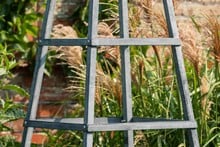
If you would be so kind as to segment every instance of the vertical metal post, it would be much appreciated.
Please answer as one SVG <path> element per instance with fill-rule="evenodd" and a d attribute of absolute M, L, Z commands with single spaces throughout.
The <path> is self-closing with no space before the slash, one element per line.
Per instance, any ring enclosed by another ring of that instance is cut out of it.
<path fill-rule="evenodd" d="M 27 122 L 32 119 L 36 119 L 38 105 L 42 82 L 44 71 L 45 64 L 48 48 L 48 46 L 45 46 L 39 45 L 39 47 L 37 51 L 36 63 L 34 73 L 33 80 L 30 93 L 30 99 L 27 112 L 26 118 L 24 122 L 24 128 L 22 140 L 22 146 L 23 146 L 27 147 L 31 145 L 32 136 L 34 128 L 32 127 L 28 127 Z M 55 0 L 48 0 L 47 2 L 45 14 L 42 25 L 42 29 L 40 38 L 42 38 L 38 41 L 41 41 L 41 39 L 48 38 L 50 37 L 53 21 L 53 13 L 55 8 L 56 2 Z"/>
<path fill-rule="evenodd" d="M 126 122 L 130 122 L 133 116 L 132 111 L 132 103 L 131 84 L 131 79 L 130 60 L 130 51 L 129 46 L 122 46 L 120 47 L 121 61 L 121 70 L 122 86 L 122 90 L 123 106 L 122 110 L 123 114 L 123 121 Z M 128 25 L 129 21 L 128 14 L 128 1 L 126 0 L 119 0 L 119 13 L 120 33 L 120 37 L 123 38 L 129 38 L 129 34 Z M 125 146 L 129 146 L 129 147 L 133 146 L 133 130 L 129 130 L 124 132 L 124 142 Z"/>
<path fill-rule="evenodd" d="M 96 61 L 97 51 L 97 47 L 92 46 L 88 46 L 87 51 L 87 55 L 86 74 L 86 79 L 85 98 L 85 107 L 84 120 L 84 124 L 88 125 L 90 124 L 94 124 L 94 120 L 95 114 L 94 115 L 95 100 L 95 96 L 96 76 Z M 99 7 L 99 0 L 90 0 L 89 9 L 89 21 L 88 26 L 89 24 L 88 33 L 88 38 L 90 41 L 95 38 L 97 38 L 98 15 Z M 84 138 L 83 145 L 86 147 L 92 147 L 93 145 L 93 133 L 91 132 L 84 132 Z"/>
<path fill-rule="evenodd" d="M 184 112 L 184 119 L 186 120 L 195 121 L 194 119 L 194 115 L 190 97 L 189 89 L 186 74 L 181 47 L 182 46 L 172 46 L 173 59 L 175 66 L 178 83 L 179 88 Z M 175 18 L 174 8 L 173 5 L 172 0 L 163 0 L 164 7 L 167 24 L 169 32 L 169 37 L 176 38 L 178 38 L 179 37 L 178 30 Z M 198 147 L 199 146 L 197 130 L 195 129 L 188 129 L 188 135 L 190 146 Z"/>

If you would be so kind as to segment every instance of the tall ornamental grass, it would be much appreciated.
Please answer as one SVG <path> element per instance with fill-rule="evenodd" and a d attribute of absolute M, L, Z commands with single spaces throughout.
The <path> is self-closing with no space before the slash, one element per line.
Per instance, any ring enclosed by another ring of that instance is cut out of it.
<path fill-rule="evenodd" d="M 220 107 L 219 103 L 220 99 L 220 69 L 219 65 L 220 57 L 220 25 L 219 18 L 212 13 L 201 16 L 205 19 L 192 18 L 188 24 L 178 23 L 180 37 L 182 41 L 186 72 L 189 83 L 191 97 L 196 120 L 198 125 L 198 130 L 200 145 L 204 147 L 215 146 L 220 146 Z M 133 115 L 139 117 L 164 119 L 183 119 L 183 111 L 176 79 L 175 68 L 172 59 L 172 53 L 169 46 L 162 47 L 160 46 L 130 46 L 131 56 L 131 67 L 132 89 Z M 98 50 L 96 77 L 95 106 L 95 113 L 96 117 L 122 117 L 122 94 L 120 72 L 121 68 L 119 50 L 119 46 L 100 46 Z M 140 0 L 129 2 L 129 28 L 131 37 L 167 37 L 168 33 L 166 23 L 163 12 L 153 9 L 153 5 L 150 0 L 141 1 Z M 78 50 L 82 56 L 76 57 L 74 52 L 58 51 L 63 56 L 56 56 L 66 61 L 70 68 L 72 73 L 70 77 L 70 86 L 66 89 L 73 93 L 73 99 L 77 101 L 77 104 L 72 112 L 68 114 L 68 117 L 83 117 L 84 109 L 85 79 L 86 59 L 80 57 L 85 57 L 86 50 Z M 159 130 L 135 131 L 134 140 L 135 146 L 154 146 L 165 147 L 176 146 L 181 147 L 186 146 L 187 142 L 184 130 L 168 129 L 170 130 Z M 118 7 L 116 4 L 117 0 L 107 1 L 103 0 L 100 6 L 100 10 L 102 13 L 98 27 L 98 36 L 111 38 L 118 37 L 119 28 L 118 17 Z M 123 132 L 116 132 L 97 132 L 94 136 L 94 146 L 123 146 Z M 59 145 L 63 143 L 67 145 L 82 145 L 82 133 L 69 131 L 65 133 L 61 131 L 49 138 L 48 144 Z M 77 60 L 67 60 L 71 57 L 81 59 Z M 73 63 L 80 60 L 80 63 Z"/>

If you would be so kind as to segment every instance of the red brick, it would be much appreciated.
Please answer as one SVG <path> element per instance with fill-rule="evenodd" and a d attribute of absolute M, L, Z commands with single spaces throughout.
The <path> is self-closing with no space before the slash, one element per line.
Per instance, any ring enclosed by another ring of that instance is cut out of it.
<path fill-rule="evenodd" d="M 17 120 L 11 121 L 4 124 L 6 127 L 7 125 L 7 127 L 12 129 L 12 132 L 22 132 L 23 130 L 23 121 L 25 120 L 21 119 L 19 119 Z"/>
<path fill-rule="evenodd" d="M 31 86 L 33 77 L 31 76 L 24 76 L 23 79 L 23 84 L 22 82 L 23 87 L 30 88 Z"/>
<path fill-rule="evenodd" d="M 53 104 L 40 104 L 38 108 L 37 117 L 58 117 L 63 116 L 64 112 L 64 105 L 62 104 L 55 104 L 57 105 Z"/>
<path fill-rule="evenodd" d="M 23 141 L 22 140 L 22 132 L 15 132 L 17 133 L 12 133 L 12 136 L 14 136 L 16 141 L 19 142 Z"/>
<path fill-rule="evenodd" d="M 44 133 L 33 133 L 32 137 L 32 141 L 30 141 L 34 144 L 42 145 L 46 143 L 48 139 L 48 136 Z M 17 142 L 21 142 L 22 140 L 22 133 L 13 133 L 12 136 L 14 136 Z"/>
<path fill-rule="evenodd" d="M 48 136 L 44 133 L 33 133 L 32 138 L 32 143 L 35 144 L 41 145 L 45 144 L 48 140 Z M 21 142 L 22 140 L 22 132 L 10 133 L 12 132 L 0 132 L 0 136 L 12 136 L 16 138 L 14 139 L 18 142 Z"/>
<path fill-rule="evenodd" d="M 53 76 L 49 77 L 45 76 L 43 80 L 42 87 L 52 87 L 56 86 L 61 87 L 65 86 L 67 82 L 65 78 L 64 79 L 63 74 L 54 74 Z"/>
<path fill-rule="evenodd" d="M 35 144 L 41 144 L 41 145 L 46 143 L 48 139 L 48 136 L 44 133 L 34 133 L 32 136 L 32 143 Z"/>
<path fill-rule="evenodd" d="M 56 101 L 61 102 L 69 99 L 70 95 L 68 95 L 68 94 L 64 92 L 58 93 L 53 93 L 43 92 L 45 93 L 41 93 L 40 97 L 40 101 L 43 102 L 44 101 L 48 101 L 55 102 Z"/>

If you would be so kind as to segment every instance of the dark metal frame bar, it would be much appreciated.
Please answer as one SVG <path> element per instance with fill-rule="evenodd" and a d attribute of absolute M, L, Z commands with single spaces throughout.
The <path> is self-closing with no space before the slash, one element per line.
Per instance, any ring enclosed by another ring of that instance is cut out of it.
<path fill-rule="evenodd" d="M 138 130 L 143 130 L 164 129 L 190 129 L 188 128 L 193 129 L 197 127 L 196 123 L 194 121 L 176 120 L 168 120 L 164 119 L 164 120 L 153 119 L 149 120 L 147 119 L 140 121 L 138 120 L 140 119 L 129 121 L 131 122 L 121 122 L 124 120 L 120 118 L 95 118 L 93 124 L 89 124 L 87 125 L 85 124 L 83 119 L 81 118 L 82 119 L 76 118 L 78 119 L 47 119 L 29 120 L 27 124 L 28 126 L 38 128 L 58 129 L 67 130 L 83 131 L 87 132 L 110 131 L 124 131 L 131 130 L 129 131 Z"/>
<path fill-rule="evenodd" d="M 141 46 L 146 45 L 159 45 L 157 46 L 173 45 L 177 46 L 181 45 L 181 43 L 180 39 L 176 38 L 97 38 L 87 39 L 84 38 L 80 39 L 44 39 L 39 41 L 39 45 L 46 46 L 78 46 L 76 45 L 85 46 L 108 46 L 115 45 L 122 46 L 141 45 Z"/>
<path fill-rule="evenodd" d="M 130 55 L 130 51 L 129 46 L 123 45 L 125 46 L 120 46 L 121 64 L 121 69 L 122 89 L 122 103 L 123 125 L 131 121 L 133 116 L 132 107 L 132 102 L 131 83 L 131 79 Z M 119 14 L 120 34 L 120 38 L 128 39 L 129 38 L 128 21 L 128 1 L 126 0 L 119 0 Z M 133 146 L 133 131 L 131 130 L 126 130 L 128 131 L 124 131 L 124 147 L 129 146 L 129 147 Z"/>
<path fill-rule="evenodd" d="M 184 65 L 183 57 L 182 53 L 181 46 L 172 46 L 173 60 L 174 61 L 177 78 L 180 94 L 181 95 L 182 105 L 184 113 L 184 119 L 186 120 L 193 121 L 195 122 L 193 110 L 191 101 L 190 96 L 190 94 L 187 80 L 186 73 Z M 171 37 L 178 38 L 179 36 L 178 30 L 175 18 L 174 8 L 172 0 L 163 0 L 164 7 L 167 24 L 170 38 Z M 199 145 L 197 130 L 195 129 L 188 129 L 188 133 L 187 137 L 189 138 L 189 145 L 192 146 L 198 147 Z"/>
<path fill-rule="evenodd" d="M 87 56 L 86 75 L 86 79 L 85 98 L 85 105 L 84 120 L 84 124 L 89 125 L 94 123 L 95 114 L 94 116 L 95 99 L 96 73 L 96 64 L 97 48 L 98 47 L 94 46 L 89 45 L 87 51 Z M 99 4 L 99 0 L 90 0 L 89 11 L 90 12 L 89 19 L 88 38 L 90 40 L 92 40 L 92 38 L 97 38 L 97 34 L 98 30 L 97 31 L 98 22 Z M 88 131 L 84 131 L 84 138 L 83 145 L 87 147 L 92 147 L 93 145 L 93 133 Z"/>
<path fill-rule="evenodd" d="M 34 128 L 27 125 L 30 119 L 36 119 L 36 116 L 38 107 L 39 99 L 41 88 L 44 71 L 45 65 L 46 57 L 48 50 L 48 46 L 43 46 L 39 45 L 37 52 L 36 63 L 34 71 L 33 81 L 32 82 L 30 95 L 30 99 L 26 116 L 26 118 L 24 121 L 24 128 L 22 140 L 22 146 L 27 147 L 31 145 L 32 136 Z M 53 13 L 55 9 L 56 1 L 54 0 L 48 0 L 47 3 L 45 14 L 45 16 L 43 20 L 42 28 L 40 37 L 43 38 L 49 38 L 49 37 L 51 33 L 53 21 Z"/>

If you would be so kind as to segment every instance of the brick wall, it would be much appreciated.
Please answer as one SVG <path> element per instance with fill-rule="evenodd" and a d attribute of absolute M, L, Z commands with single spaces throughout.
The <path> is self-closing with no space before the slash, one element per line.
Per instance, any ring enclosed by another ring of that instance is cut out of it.
<path fill-rule="evenodd" d="M 71 16 L 77 8 L 84 4 L 85 4 L 85 0 L 58 0 L 57 3 L 56 8 L 56 12 L 57 18 L 62 19 L 68 19 L 70 15 Z"/>
<path fill-rule="evenodd" d="M 60 112 L 51 109 L 57 108 L 55 110 L 59 110 L 63 107 L 67 108 L 64 106 L 64 101 L 70 101 L 70 94 L 65 91 L 65 88 L 67 88 L 67 79 L 62 68 L 58 66 L 54 67 L 53 71 L 50 76 L 44 75 L 43 81 L 41 89 L 39 106 L 38 117 L 59 117 L 65 115 Z M 32 84 L 33 74 L 28 67 L 24 68 L 19 68 L 14 71 L 15 75 L 16 75 L 14 79 L 10 83 L 18 85 L 23 88 L 27 91 L 30 92 L 31 84 Z M 13 98 L 15 102 L 26 104 L 28 103 L 28 98 L 22 97 L 18 95 L 14 95 Z"/>
<path fill-rule="evenodd" d="M 85 4 L 85 0 L 58 0 L 56 5 L 55 20 L 56 25 L 57 23 L 61 23 L 67 25 L 71 25 L 71 24 L 73 20 L 73 18 L 71 17 L 78 8 Z"/>
<path fill-rule="evenodd" d="M 58 67 L 54 67 L 53 72 L 51 76 L 44 76 L 40 95 L 40 99 L 38 107 L 37 116 L 41 118 L 44 117 L 48 118 L 55 117 L 57 118 L 64 117 L 66 113 L 69 109 L 70 104 L 75 103 L 71 98 L 71 95 L 63 89 L 67 88 L 67 79 L 65 74 L 61 67 L 57 66 Z M 27 91 L 30 92 L 31 85 L 33 77 L 33 73 L 30 71 L 29 67 L 22 67 L 24 68 L 19 68 L 14 71 L 15 75 L 16 75 L 14 79 L 10 83 L 18 85 L 23 88 Z M 0 132 L 0 136 L 3 135 L 7 135 L 11 134 L 16 137 L 16 140 L 20 142 L 22 138 L 23 124 L 23 119 L 18 119 L 20 120 L 12 121 L 11 122 L 4 124 L 13 130 L 10 132 Z M 43 135 L 39 130 L 33 134 L 32 142 L 38 144 L 42 144 L 42 142 L 46 141 L 46 137 L 44 133 Z M 29 98 L 20 96 L 21 95 L 13 95 L 12 97 L 15 103 L 21 103 L 26 105 L 27 107 L 29 100 Z"/>

